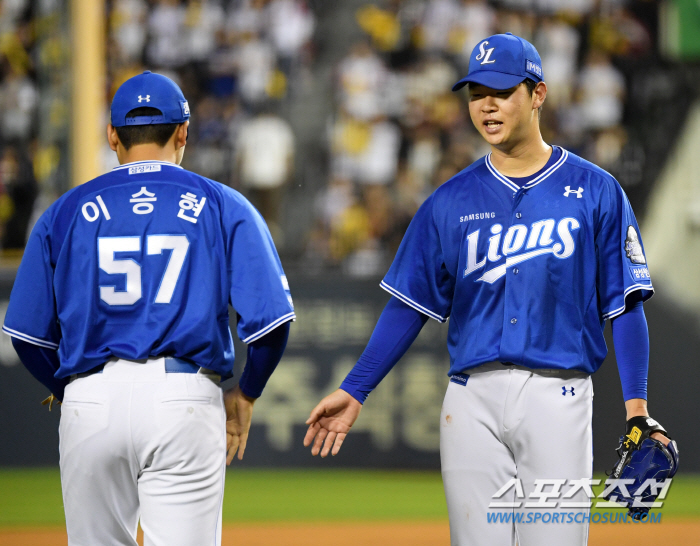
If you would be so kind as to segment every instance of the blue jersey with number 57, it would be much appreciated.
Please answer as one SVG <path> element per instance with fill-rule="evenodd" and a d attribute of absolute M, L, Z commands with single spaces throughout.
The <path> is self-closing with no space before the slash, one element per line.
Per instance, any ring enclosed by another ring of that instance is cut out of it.
<path fill-rule="evenodd" d="M 399 299 L 442 323 L 450 317 L 448 344 L 451 360 L 451 375 L 490 361 L 510 362 L 532 368 L 575 369 L 590 373 L 597 371 L 607 353 L 603 332 L 604 321 L 625 312 L 625 296 L 639 290 L 643 301 L 652 296 L 653 290 L 637 223 L 627 197 L 615 179 L 600 168 L 564 150 L 556 150 L 559 159 L 521 187 L 497 171 L 487 155 L 438 188 L 421 207 L 412 220 L 382 287 Z"/>
<path fill-rule="evenodd" d="M 281 324 L 295 318 L 286 278 L 265 222 L 248 201 L 236 191 L 168 162 L 148 161 L 124 165 L 66 193 L 45 212 L 32 231 L 13 288 L 3 330 L 10 335 L 39 346 L 58 349 L 61 365 L 56 377 L 62 378 L 88 370 L 114 357 L 135 360 L 156 356 L 173 356 L 188 360 L 228 377 L 232 372 L 234 353 L 229 324 L 228 303 L 239 313 L 238 335 L 246 343 L 252 342 Z"/>

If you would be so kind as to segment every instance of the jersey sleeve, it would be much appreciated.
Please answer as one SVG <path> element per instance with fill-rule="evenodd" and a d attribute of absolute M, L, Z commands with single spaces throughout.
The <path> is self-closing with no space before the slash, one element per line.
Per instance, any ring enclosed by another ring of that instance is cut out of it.
<path fill-rule="evenodd" d="M 623 190 L 616 181 L 612 180 L 602 194 L 600 224 L 596 237 L 596 248 L 598 263 L 598 294 L 602 316 L 606 320 L 614 318 L 625 311 L 625 297 L 632 292 L 641 291 L 641 301 L 645 301 L 653 295 L 653 288 L 639 228 L 631 206 Z"/>
<path fill-rule="evenodd" d="M 227 263 L 229 282 L 229 294 L 230 302 L 240 317 L 237 328 L 239 337 L 246 344 L 258 339 L 285 322 L 296 319 L 294 311 L 288 283 L 275 247 L 268 229 L 262 217 L 246 199 L 239 197 L 238 201 L 231 199 L 225 208 L 224 219 L 227 241 Z"/>
<path fill-rule="evenodd" d="M 409 226 L 388 272 L 381 282 L 381 287 L 400 300 L 429 317 L 441 322 L 445 322 L 451 311 L 454 280 L 446 269 L 440 236 L 434 217 L 434 206 L 435 194 L 432 194 L 423 204 L 416 213 Z"/>
<path fill-rule="evenodd" d="M 54 271 L 51 260 L 51 240 L 49 214 L 45 213 L 39 220 L 32 231 L 13 285 L 8 308 L 2 329 L 6 334 L 32 344 L 57 351 L 61 336 L 57 314 L 53 284 Z"/>

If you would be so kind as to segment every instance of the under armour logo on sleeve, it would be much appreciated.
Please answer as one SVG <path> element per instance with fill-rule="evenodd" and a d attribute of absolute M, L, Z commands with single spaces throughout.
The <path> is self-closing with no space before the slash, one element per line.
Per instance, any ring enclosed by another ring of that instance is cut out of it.
<path fill-rule="evenodd" d="M 583 188 L 579 187 L 578 190 L 572 190 L 571 191 L 570 186 L 566 186 L 564 196 L 567 197 L 571 194 L 576 194 L 577 198 L 582 198 L 582 194 L 584 190 Z"/>
<path fill-rule="evenodd" d="M 138 97 L 138 102 L 140 103 L 145 100 L 146 102 L 150 102 L 150 95 L 146 95 L 146 97 L 142 97 L 140 94 Z"/>

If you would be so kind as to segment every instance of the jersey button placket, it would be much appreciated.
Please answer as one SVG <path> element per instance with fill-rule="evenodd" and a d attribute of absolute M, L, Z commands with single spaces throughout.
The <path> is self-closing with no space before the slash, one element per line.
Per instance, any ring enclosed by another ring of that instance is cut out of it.
<path fill-rule="evenodd" d="M 520 282 L 515 282 L 514 276 L 519 274 L 519 268 L 512 266 L 507 268 L 505 277 L 504 296 L 504 328 L 501 342 L 502 356 L 507 355 L 513 358 L 519 358 L 521 352 L 520 347 L 519 337 L 516 332 L 521 328 L 517 328 L 519 320 L 518 315 L 519 313 L 518 294 Z M 521 224 L 523 216 L 521 205 L 526 192 L 522 189 L 512 195 L 514 199 L 512 205 L 509 227 L 517 224 Z M 512 254 L 518 255 L 517 251 Z"/>

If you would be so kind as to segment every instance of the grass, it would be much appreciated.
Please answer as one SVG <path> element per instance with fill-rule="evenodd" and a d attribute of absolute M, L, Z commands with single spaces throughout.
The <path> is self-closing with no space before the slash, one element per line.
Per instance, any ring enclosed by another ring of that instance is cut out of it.
<path fill-rule="evenodd" d="M 442 520 L 448 516 L 439 472 L 339 470 L 231 470 L 227 475 L 223 515 L 225 522 L 242 522 L 341 521 Z M 42 469 L 0 469 L 0 526 L 52 526 L 64 524 L 59 472 L 56 468 Z M 700 475 L 685 475 L 675 479 L 663 509 L 664 518 L 700 518 Z"/>
<path fill-rule="evenodd" d="M 436 472 L 406 472 L 330 470 L 292 471 L 249 470 L 242 472 L 228 472 L 224 506 L 224 521 L 264 521 L 375 520 L 415 520 L 446 519 L 447 511 L 440 474 Z"/>

